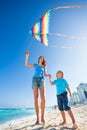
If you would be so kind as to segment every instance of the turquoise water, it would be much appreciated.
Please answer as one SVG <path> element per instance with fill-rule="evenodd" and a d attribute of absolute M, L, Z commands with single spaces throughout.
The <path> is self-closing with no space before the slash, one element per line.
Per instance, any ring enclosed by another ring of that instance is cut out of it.
<path fill-rule="evenodd" d="M 6 108 L 4 109 L 0 109 L 0 123 L 3 123 L 10 120 L 22 117 L 30 116 L 35 115 L 35 111 L 34 108 L 25 108 L 27 109 L 19 108 Z"/>
<path fill-rule="evenodd" d="M 5 108 L 1 109 L 0 107 L 0 124 L 4 123 L 5 122 L 10 120 L 19 118 L 24 117 L 29 117 L 35 115 L 35 109 L 33 108 Z M 51 108 L 46 108 L 47 113 L 48 112 L 51 111 Z"/>

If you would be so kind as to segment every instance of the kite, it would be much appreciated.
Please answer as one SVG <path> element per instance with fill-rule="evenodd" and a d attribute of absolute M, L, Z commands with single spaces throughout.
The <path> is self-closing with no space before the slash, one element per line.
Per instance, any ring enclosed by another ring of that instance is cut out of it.
<path fill-rule="evenodd" d="M 45 13 L 42 17 L 39 22 L 35 24 L 32 28 L 32 32 L 31 30 L 33 37 L 34 35 L 34 38 L 38 40 L 44 44 L 44 45 L 48 46 L 48 42 L 49 28 L 49 23 L 50 11 L 49 11 Z"/>
<path fill-rule="evenodd" d="M 57 7 L 49 10 L 43 15 L 39 22 L 36 23 L 32 28 L 30 32 L 36 40 L 40 41 L 42 43 L 46 46 L 48 46 L 48 36 L 51 35 L 62 37 L 73 38 L 79 39 L 83 39 L 84 41 L 85 37 L 77 36 L 71 36 L 64 34 L 58 34 L 50 33 L 49 31 L 49 27 L 50 17 L 51 11 L 60 10 L 58 9 L 63 9 L 78 8 L 87 8 L 87 6 L 60 6 L 62 7 Z"/>

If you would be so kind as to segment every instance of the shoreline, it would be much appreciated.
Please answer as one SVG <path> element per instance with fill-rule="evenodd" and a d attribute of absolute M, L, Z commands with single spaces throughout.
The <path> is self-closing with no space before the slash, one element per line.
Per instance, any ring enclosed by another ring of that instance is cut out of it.
<path fill-rule="evenodd" d="M 10 127 L 13 127 L 17 124 L 23 123 L 36 117 L 34 116 L 36 115 L 31 115 L 33 116 L 27 116 L 23 117 L 19 118 L 21 117 L 14 119 L 10 120 L 0 124 L 0 130 L 2 130 L 6 129 Z"/>
<path fill-rule="evenodd" d="M 59 123 L 62 121 L 59 110 L 57 109 L 58 110 L 53 110 L 49 112 L 46 112 L 45 116 L 45 120 L 46 122 L 44 126 L 42 125 L 34 125 L 34 124 L 36 120 L 36 119 L 35 115 L 28 117 L 24 117 L 17 119 L 5 122 L 6 123 L 0 124 L 0 130 L 49 130 L 53 128 L 55 129 L 53 130 L 73 130 L 72 127 L 72 123 L 70 119 L 71 118 L 68 118 L 67 112 L 66 114 L 67 122 L 67 126 L 59 126 Z M 76 119 L 76 123 L 78 124 L 79 128 L 79 130 L 87 130 L 87 116 L 86 118 L 87 112 L 87 104 L 81 104 L 79 105 L 78 105 L 74 107 L 72 107 L 72 110 Z"/>
<path fill-rule="evenodd" d="M 27 122 L 29 120 L 30 121 L 30 120 L 35 120 L 36 119 L 36 115 L 35 114 L 30 116 L 23 116 L 23 117 L 18 117 L 14 119 L 10 119 L 10 120 L 0 123 L 0 130 L 5 130 L 5 129 L 8 129 L 9 130 L 11 127 L 14 127 L 16 124 L 21 124 L 21 123 Z M 52 111 L 52 109 L 51 110 L 46 111 L 46 114 Z M 51 107 L 49 107 L 50 109 Z M 9 128 L 9 129 L 8 128 Z"/>
<path fill-rule="evenodd" d="M 5 120 L 1 120 L 0 122 L 0 126 L 8 122 L 9 122 L 22 119 L 26 118 L 30 118 L 35 117 L 35 109 L 34 107 L 33 110 L 29 110 L 27 109 L 32 109 L 32 108 L 1 108 L 2 110 L 0 111 L 4 111 L 4 109 L 7 110 L 5 109 L 10 109 L 8 110 L 13 109 L 21 109 L 19 110 L 24 109 L 29 111 L 28 113 L 27 111 L 27 115 L 25 110 L 25 114 L 26 115 L 22 114 L 15 116 L 11 116 L 11 117 L 6 119 L 5 117 Z M 52 107 L 46 107 L 45 112 L 47 113 L 51 111 L 52 111 Z M 33 112 L 31 115 L 30 111 L 34 111 Z M 9 114 L 10 114 L 10 113 L 9 112 Z M 15 112 L 15 114 L 16 114 L 16 113 Z M 18 112 L 18 114 L 19 114 L 19 113 Z M 8 114 L 8 116 L 9 116 L 9 115 Z"/>

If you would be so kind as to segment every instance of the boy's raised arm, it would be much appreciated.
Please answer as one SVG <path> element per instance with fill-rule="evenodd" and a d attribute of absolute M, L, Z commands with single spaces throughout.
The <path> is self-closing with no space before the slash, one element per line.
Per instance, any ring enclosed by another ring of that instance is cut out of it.
<path fill-rule="evenodd" d="M 51 79 L 51 78 L 50 76 L 49 81 L 51 86 L 54 85 Z"/>

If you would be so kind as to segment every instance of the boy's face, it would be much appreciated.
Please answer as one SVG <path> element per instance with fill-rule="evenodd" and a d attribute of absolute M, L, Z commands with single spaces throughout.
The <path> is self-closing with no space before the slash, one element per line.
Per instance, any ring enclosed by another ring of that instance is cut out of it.
<path fill-rule="evenodd" d="M 63 76 L 61 72 L 58 72 L 56 76 L 58 77 L 56 78 L 63 78 Z"/>

